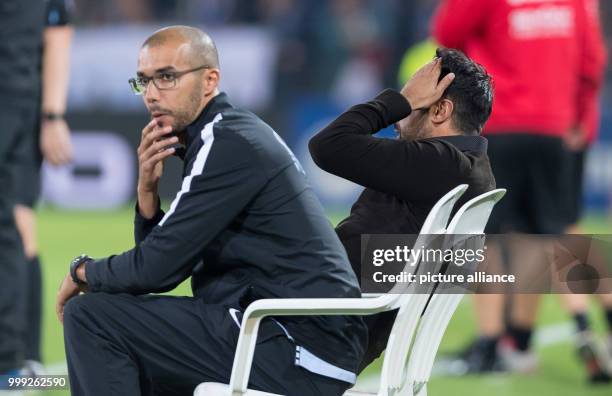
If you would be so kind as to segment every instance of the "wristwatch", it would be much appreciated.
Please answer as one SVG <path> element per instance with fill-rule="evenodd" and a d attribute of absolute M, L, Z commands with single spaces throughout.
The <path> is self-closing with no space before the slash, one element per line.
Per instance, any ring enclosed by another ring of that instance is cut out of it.
<path fill-rule="evenodd" d="M 42 114 L 42 118 L 45 120 L 49 121 L 60 120 L 64 119 L 64 115 L 63 113 L 47 112 L 43 112 Z"/>
<path fill-rule="evenodd" d="M 83 254 L 73 259 L 70 265 L 70 274 L 73 281 L 78 285 L 86 285 L 87 283 L 79 279 L 77 275 L 77 270 L 80 265 L 94 260 L 86 254 Z"/>

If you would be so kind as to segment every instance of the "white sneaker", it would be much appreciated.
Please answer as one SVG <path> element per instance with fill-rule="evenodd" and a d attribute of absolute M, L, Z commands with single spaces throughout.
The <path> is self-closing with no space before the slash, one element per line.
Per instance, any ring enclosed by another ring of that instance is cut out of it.
<path fill-rule="evenodd" d="M 576 345 L 578 354 L 585 366 L 590 383 L 610 383 L 612 379 L 609 372 L 610 358 L 606 350 L 596 339 L 591 332 L 587 331 L 577 333 L 576 340 Z"/>
<path fill-rule="evenodd" d="M 22 375 L 29 376 L 37 377 L 44 376 L 48 374 L 45 368 L 41 362 L 33 360 L 26 360 L 22 369 L 21 370 Z"/>

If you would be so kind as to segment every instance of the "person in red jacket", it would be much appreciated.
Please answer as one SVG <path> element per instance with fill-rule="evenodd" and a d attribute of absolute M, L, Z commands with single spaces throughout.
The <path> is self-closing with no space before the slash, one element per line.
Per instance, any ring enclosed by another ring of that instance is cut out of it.
<path fill-rule="evenodd" d="M 603 52 L 599 49 L 604 47 L 602 31 L 597 13 L 596 3 L 592 2 L 589 10 L 593 21 L 588 28 L 593 29 L 592 38 L 587 44 L 593 45 L 596 50 L 585 52 L 585 56 L 595 56 L 594 60 L 585 57 L 584 62 L 589 65 L 600 66 L 592 72 L 597 78 L 583 80 L 576 99 L 576 103 L 581 123 L 571 128 L 565 136 L 565 143 L 569 153 L 568 165 L 570 170 L 566 184 L 567 188 L 565 196 L 567 205 L 566 213 L 568 226 L 566 230 L 567 234 L 581 234 L 582 231 L 578 225 L 581 216 L 584 168 L 587 151 L 597 139 L 600 117 L 598 105 L 604 68 L 600 57 Z M 612 374 L 612 294 L 596 294 L 597 299 L 605 311 L 608 328 L 607 348 L 602 348 L 595 338 L 588 317 L 589 300 L 588 295 L 567 293 L 560 296 L 564 307 L 573 317 L 577 333 L 575 339 L 578 355 L 584 362 L 590 382 L 610 382 Z"/>
<path fill-rule="evenodd" d="M 567 154 L 564 143 L 585 141 L 597 109 L 597 93 L 602 84 L 605 54 L 597 19 L 598 0 L 442 0 L 432 21 L 432 34 L 441 45 L 460 49 L 487 69 L 493 77 L 496 93 L 494 110 L 483 132 L 488 139 L 491 163 L 498 185 L 508 189 L 508 194 L 493 213 L 487 233 L 515 233 L 562 234 L 568 224 L 567 201 L 563 199 L 567 181 Z M 534 359 L 526 353 L 537 308 L 533 296 L 515 295 L 507 331 L 503 321 L 504 295 L 480 295 L 476 299 L 480 337 L 463 356 L 466 371 L 475 372 L 491 371 L 500 368 L 497 352 L 498 340 L 506 331 L 518 352 L 525 352 L 518 363 L 524 368 L 534 368 Z M 523 241 L 522 252 L 538 251 L 537 246 L 526 246 Z M 523 267 L 528 267 L 526 260 L 538 259 L 535 255 L 521 258 Z M 518 251 L 510 246 L 510 253 Z"/>

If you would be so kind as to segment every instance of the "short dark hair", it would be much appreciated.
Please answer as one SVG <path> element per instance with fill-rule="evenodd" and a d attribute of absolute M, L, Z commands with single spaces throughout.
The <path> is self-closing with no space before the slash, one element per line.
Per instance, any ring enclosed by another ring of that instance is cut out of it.
<path fill-rule="evenodd" d="M 493 95 L 492 79 L 483 66 L 475 62 L 458 50 L 446 48 L 438 48 L 435 55 L 441 59 L 441 72 L 440 79 L 451 72 L 455 74 L 454 80 L 446 90 L 443 96 L 452 101 L 454 105 L 452 120 L 456 128 L 465 135 L 480 134 L 492 111 Z"/>

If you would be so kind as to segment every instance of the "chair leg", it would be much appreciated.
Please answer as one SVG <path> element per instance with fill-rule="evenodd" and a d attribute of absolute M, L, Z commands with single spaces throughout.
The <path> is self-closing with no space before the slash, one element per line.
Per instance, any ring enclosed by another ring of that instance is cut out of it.
<path fill-rule="evenodd" d="M 422 383 L 418 383 L 418 387 L 414 387 L 413 390 L 413 395 L 411 396 L 427 396 L 427 382 L 420 382 Z"/>

